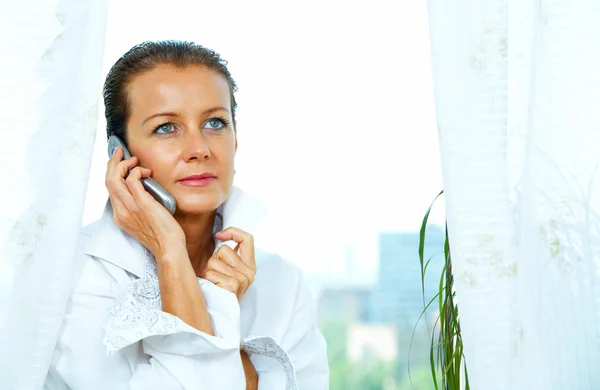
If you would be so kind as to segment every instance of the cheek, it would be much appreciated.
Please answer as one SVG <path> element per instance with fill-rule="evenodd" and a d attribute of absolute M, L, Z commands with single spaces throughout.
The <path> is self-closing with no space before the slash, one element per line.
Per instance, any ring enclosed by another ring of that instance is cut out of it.
<path fill-rule="evenodd" d="M 139 153 L 138 157 L 141 165 L 152 170 L 152 177 L 160 181 L 160 178 L 167 176 L 173 171 L 174 161 L 176 161 L 176 156 L 164 150 L 157 150 L 150 148 L 144 148 L 143 152 Z"/>
<path fill-rule="evenodd" d="M 233 165 L 234 159 L 236 152 L 236 147 L 235 140 L 230 139 L 225 142 L 219 143 L 214 150 L 215 157 L 218 159 L 220 164 Z"/>

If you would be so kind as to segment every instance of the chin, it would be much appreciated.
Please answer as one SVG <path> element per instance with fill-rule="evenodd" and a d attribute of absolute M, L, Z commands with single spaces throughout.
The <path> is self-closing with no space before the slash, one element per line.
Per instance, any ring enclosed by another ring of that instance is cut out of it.
<path fill-rule="evenodd" d="M 211 191 L 210 193 L 200 194 L 183 194 L 180 196 L 175 196 L 177 204 L 177 212 L 187 214 L 203 214 L 211 212 L 217 209 L 226 199 L 226 195 L 216 191 Z"/>

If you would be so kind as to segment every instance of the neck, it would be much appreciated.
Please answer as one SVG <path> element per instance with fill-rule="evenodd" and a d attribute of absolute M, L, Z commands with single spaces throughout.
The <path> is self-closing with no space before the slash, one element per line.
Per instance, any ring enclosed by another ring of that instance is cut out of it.
<path fill-rule="evenodd" d="M 175 218 L 181 226 L 186 238 L 186 244 L 189 257 L 192 265 L 198 276 L 201 272 L 214 250 L 214 241 L 212 233 L 216 212 L 216 210 L 206 214 L 192 215 L 175 215 Z"/>

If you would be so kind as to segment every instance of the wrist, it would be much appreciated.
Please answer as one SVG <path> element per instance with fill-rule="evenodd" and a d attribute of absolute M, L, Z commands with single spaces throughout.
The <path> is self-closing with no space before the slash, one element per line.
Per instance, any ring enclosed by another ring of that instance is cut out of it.
<path fill-rule="evenodd" d="M 155 258 L 157 265 L 164 264 L 168 264 L 189 263 L 189 260 L 186 246 L 181 244 L 168 244 L 160 247 L 155 254 Z M 187 259 L 187 263 L 183 261 Z"/>

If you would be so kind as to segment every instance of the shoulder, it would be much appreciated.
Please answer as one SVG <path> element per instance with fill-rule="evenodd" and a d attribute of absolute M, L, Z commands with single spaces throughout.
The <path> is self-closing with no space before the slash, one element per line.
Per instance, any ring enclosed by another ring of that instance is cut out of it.
<path fill-rule="evenodd" d="M 97 231 L 101 223 L 100 219 L 95 221 L 84 226 L 80 229 L 79 240 L 79 248 L 78 253 L 80 256 L 84 254 L 86 246 L 89 244 L 93 237 L 95 232 Z"/>
<path fill-rule="evenodd" d="M 255 251 L 255 255 L 257 270 L 257 278 L 259 274 L 270 279 L 274 278 L 285 284 L 289 288 L 293 284 L 297 284 L 304 278 L 303 273 L 299 267 L 277 253 L 267 251 L 257 248 Z"/>
<path fill-rule="evenodd" d="M 101 261 L 85 253 L 85 245 L 93 236 L 98 224 L 96 222 L 81 228 L 80 248 L 76 262 L 77 266 L 72 289 L 48 374 L 47 385 L 53 380 L 66 384 L 68 388 L 89 388 L 90 383 L 101 383 L 106 384 L 105 388 L 116 388 L 115 384 L 122 378 L 128 374 L 129 368 L 125 355 L 119 354 L 108 358 L 105 347 L 102 341 L 102 337 L 106 313 L 114 301 L 119 291 L 119 287 L 115 280 L 103 265 Z"/>
<path fill-rule="evenodd" d="M 316 302 L 309 288 L 308 283 L 301 269 L 295 264 L 276 253 L 259 250 L 255 250 L 257 270 L 254 282 L 241 302 L 242 316 L 253 321 L 250 333 L 271 335 L 287 350 L 291 348 L 289 340 L 294 339 L 312 326 L 316 320 Z"/>
<path fill-rule="evenodd" d="M 306 303 L 312 304 L 314 300 L 311 293 L 305 276 L 303 272 L 298 266 L 277 253 L 269 252 L 258 249 L 256 253 L 257 272 L 253 285 L 257 291 L 258 298 L 262 300 L 276 306 L 282 305 L 294 307 Z"/>
<path fill-rule="evenodd" d="M 74 276 L 74 289 L 72 294 L 94 295 L 98 294 L 109 296 L 116 293 L 118 287 L 114 279 L 103 264 L 96 258 L 86 253 L 85 249 L 93 238 L 100 225 L 100 221 L 95 221 L 81 228 L 80 232 L 79 247 L 77 258 L 77 263 L 76 272 Z"/>
<path fill-rule="evenodd" d="M 101 223 L 100 219 L 90 223 L 82 227 L 80 231 L 80 238 L 82 241 L 86 241 L 90 239 L 97 230 Z"/>
<path fill-rule="evenodd" d="M 69 351 L 87 351 L 88 347 L 95 350 L 101 348 L 101 341 L 100 336 L 105 313 L 119 293 L 119 287 L 115 280 L 98 259 L 85 253 L 84 249 L 87 241 L 93 237 L 93 231 L 98 226 L 95 222 L 81 229 L 80 248 L 75 261 L 76 265 L 72 283 L 72 287 L 56 351 L 62 356 L 69 355 Z"/>

